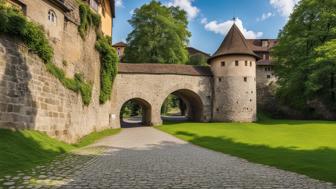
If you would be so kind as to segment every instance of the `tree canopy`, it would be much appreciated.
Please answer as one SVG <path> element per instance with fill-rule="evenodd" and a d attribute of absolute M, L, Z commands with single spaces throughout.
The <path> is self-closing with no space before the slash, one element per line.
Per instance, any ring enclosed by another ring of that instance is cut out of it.
<path fill-rule="evenodd" d="M 189 62 L 188 60 L 187 65 L 202 66 L 208 66 L 207 61 L 207 57 L 204 57 L 206 56 L 201 54 L 197 54 L 189 57 Z"/>
<path fill-rule="evenodd" d="M 335 109 L 335 97 L 336 87 L 335 83 L 336 63 L 336 1 L 332 0 L 302 0 L 296 7 L 284 29 L 279 34 L 279 38 L 277 46 L 273 48 L 272 54 L 276 65 L 275 71 L 278 78 L 278 82 L 279 86 L 277 92 L 280 99 L 288 105 L 299 110 L 308 110 L 311 101 L 317 101 L 322 103 L 330 110 Z"/>
<path fill-rule="evenodd" d="M 125 61 L 133 63 L 155 63 L 178 64 L 185 64 L 188 60 L 188 54 L 186 47 L 191 34 L 187 29 L 188 21 L 186 12 L 175 7 L 167 7 L 158 2 L 153 0 L 148 4 L 146 4 L 135 10 L 133 15 L 129 22 L 133 28 L 133 31 L 128 35 L 127 40 L 128 46 L 125 50 Z"/>

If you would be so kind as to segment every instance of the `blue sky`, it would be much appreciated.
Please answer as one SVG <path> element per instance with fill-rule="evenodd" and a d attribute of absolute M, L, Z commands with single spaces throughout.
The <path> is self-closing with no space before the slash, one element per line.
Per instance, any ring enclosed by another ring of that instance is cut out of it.
<path fill-rule="evenodd" d="M 286 24 L 288 17 L 299 0 L 161 0 L 159 1 L 168 6 L 175 6 L 179 7 L 187 12 L 189 21 L 189 30 L 192 34 L 189 45 L 196 48 L 211 54 L 213 54 L 222 41 L 232 24 L 232 18 L 237 17 L 236 23 L 243 32 L 246 38 L 276 38 L 279 31 Z M 128 20 L 132 17 L 133 10 L 140 7 L 144 4 L 150 2 L 150 0 L 116 0 L 116 17 L 113 24 L 113 43 L 126 40 L 128 34 L 133 28 L 128 24 Z"/>

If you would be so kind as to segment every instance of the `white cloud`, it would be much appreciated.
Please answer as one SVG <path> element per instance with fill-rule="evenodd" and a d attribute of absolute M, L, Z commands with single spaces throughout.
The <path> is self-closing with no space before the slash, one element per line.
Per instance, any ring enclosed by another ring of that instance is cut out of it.
<path fill-rule="evenodd" d="M 118 7 L 123 7 L 123 0 L 116 0 L 115 2 L 115 6 Z"/>
<path fill-rule="evenodd" d="M 274 14 L 270 12 L 266 12 L 268 13 L 263 13 L 261 17 L 256 19 L 258 20 L 256 21 L 263 21 L 273 16 L 274 16 Z"/>
<path fill-rule="evenodd" d="M 207 18 L 202 18 L 201 20 L 201 24 L 205 24 L 204 25 L 208 23 Z"/>
<path fill-rule="evenodd" d="M 131 15 L 133 15 L 135 10 L 136 9 L 131 9 L 129 13 Z"/>
<path fill-rule="evenodd" d="M 171 6 L 178 7 L 185 11 L 186 11 L 187 14 L 189 19 L 193 19 L 193 18 L 197 17 L 197 16 L 200 11 L 197 7 L 192 5 L 192 2 L 195 0 L 172 0 L 166 5 L 170 7 Z"/>
<path fill-rule="evenodd" d="M 228 32 L 232 26 L 234 22 L 233 20 L 229 20 L 221 23 L 217 23 L 219 22 L 215 20 L 216 21 L 212 21 L 204 23 L 204 26 L 206 30 L 214 32 L 225 36 Z M 245 38 L 252 39 L 259 38 L 264 34 L 261 32 L 255 32 L 251 30 L 248 30 L 243 27 L 243 22 L 238 17 L 235 22 L 237 26 L 242 32 L 244 34 Z"/>
<path fill-rule="evenodd" d="M 293 10 L 295 6 L 300 0 L 269 0 L 269 3 L 279 12 L 281 16 L 285 17 L 289 17 Z"/>

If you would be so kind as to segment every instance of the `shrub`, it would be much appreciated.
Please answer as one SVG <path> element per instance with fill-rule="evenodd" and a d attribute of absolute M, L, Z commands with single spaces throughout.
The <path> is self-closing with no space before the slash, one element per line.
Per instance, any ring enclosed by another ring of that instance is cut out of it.
<path fill-rule="evenodd" d="M 52 61 L 53 53 L 53 49 L 50 45 L 47 39 L 41 26 L 35 23 L 28 21 L 24 15 L 19 11 L 13 8 L 7 6 L 0 0 L 0 32 L 13 36 L 15 36 L 22 40 L 26 44 L 28 48 L 39 56 L 45 63 L 49 63 Z"/>
<path fill-rule="evenodd" d="M 100 103 L 104 103 L 108 100 L 110 99 L 114 80 L 117 74 L 117 67 L 119 59 L 115 50 L 112 46 L 111 43 L 111 38 L 106 36 L 97 36 L 98 39 L 95 46 L 97 50 L 100 54 L 101 69 L 100 72 L 101 82 L 100 95 L 99 100 L 100 98 Z"/>

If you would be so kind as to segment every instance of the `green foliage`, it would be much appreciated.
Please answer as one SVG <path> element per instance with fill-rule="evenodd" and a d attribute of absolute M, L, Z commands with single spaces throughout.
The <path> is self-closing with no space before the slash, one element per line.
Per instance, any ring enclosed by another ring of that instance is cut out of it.
<path fill-rule="evenodd" d="M 0 129 L 0 177 L 6 174 L 15 173 L 15 171 L 25 169 L 32 168 L 37 165 L 49 162 L 58 155 L 71 150 L 75 148 L 72 146 L 56 140 L 49 137 L 45 134 L 35 131 L 30 131 L 26 130 L 20 131 L 13 131 L 2 129 Z"/>
<path fill-rule="evenodd" d="M 0 33 L 2 33 L 17 37 L 23 41 L 27 46 L 30 50 L 37 54 L 45 63 L 51 63 L 53 55 L 53 50 L 48 41 L 41 26 L 32 22 L 28 21 L 26 17 L 19 11 L 13 8 L 6 6 L 4 2 L 0 2 Z"/>
<path fill-rule="evenodd" d="M 94 27 L 96 31 L 97 34 L 98 32 L 98 28 L 100 28 L 101 22 L 101 18 L 99 14 L 93 12 L 88 5 L 79 1 L 79 8 L 80 22 L 80 26 L 79 24 L 78 29 L 80 36 L 83 38 L 81 39 L 85 39 L 85 37 L 90 28 L 90 27 Z"/>
<path fill-rule="evenodd" d="M 191 123 L 169 124 L 159 127 L 160 130 L 167 132 L 177 137 L 197 145 L 217 151 L 247 159 L 249 161 L 267 165 L 307 175 L 313 178 L 324 180 L 336 183 L 335 170 L 336 172 L 336 142 L 335 138 L 336 132 L 335 122 L 319 121 L 301 121 L 269 120 L 258 123 Z"/>
<path fill-rule="evenodd" d="M 131 100 L 127 102 L 123 105 L 123 106 L 121 110 L 122 117 L 125 118 L 131 117 L 134 116 L 141 116 L 143 112 L 142 107 L 137 103 Z"/>
<path fill-rule="evenodd" d="M 207 62 L 207 58 L 204 55 L 200 54 L 195 54 L 197 55 L 190 56 L 189 61 L 187 64 L 189 65 L 200 66 L 208 66 Z"/>
<path fill-rule="evenodd" d="M 119 59 L 115 50 L 112 46 L 111 42 L 112 42 L 111 38 L 106 36 L 98 36 L 98 39 L 95 46 L 97 50 L 100 54 L 101 69 L 100 72 L 101 81 L 100 82 L 101 86 L 100 91 L 100 103 L 104 103 L 110 99 L 112 90 L 113 83 L 118 71 L 118 69 L 117 71 Z"/>
<path fill-rule="evenodd" d="M 336 39 L 336 1 L 324 0 L 302 0 L 295 9 L 288 22 L 279 35 L 279 42 L 272 52 L 273 59 L 276 64 L 276 73 L 278 77 L 278 82 L 279 86 L 277 93 L 282 102 L 298 110 L 308 111 L 309 107 L 309 103 L 316 100 L 323 103 L 327 107 L 332 110 L 335 105 L 335 75 L 335 60 L 330 55 L 335 52 L 332 48 L 333 47 L 331 40 Z M 330 57 L 326 59 L 323 57 Z"/>
<path fill-rule="evenodd" d="M 91 84 L 86 83 L 84 80 L 82 75 L 78 73 L 76 73 L 74 79 L 67 78 L 65 75 L 64 71 L 56 66 L 55 64 L 49 63 L 46 65 L 48 71 L 57 78 L 58 78 L 61 83 L 67 88 L 73 91 L 81 94 L 82 100 L 85 105 L 89 105 L 91 101 L 92 92 L 92 88 Z"/>
<path fill-rule="evenodd" d="M 134 29 L 127 37 L 127 42 L 128 46 L 125 50 L 125 61 L 135 63 L 156 63 L 179 64 L 185 64 L 188 60 L 188 54 L 186 47 L 190 33 L 187 29 L 188 22 L 186 12 L 174 7 L 169 7 L 164 6 L 159 2 L 153 0 L 148 4 L 143 5 L 141 8 L 134 10 L 135 13 L 129 22 Z"/>
<path fill-rule="evenodd" d="M 2 2 L 0 0 L 0 33 L 4 33 L 8 35 L 13 36 L 20 38 L 23 42 L 28 48 L 39 56 L 46 64 L 47 70 L 62 82 L 65 87 L 76 92 L 80 92 L 82 97 L 83 102 L 86 106 L 91 102 L 92 85 L 85 83 L 82 76 L 78 76 L 73 79 L 66 78 L 64 71 L 57 67 L 52 63 L 53 53 L 53 49 L 50 45 L 41 26 L 35 23 L 28 21 L 26 17 L 19 11 L 13 8 L 7 6 Z M 67 64 L 64 60 L 62 64 Z"/>
<path fill-rule="evenodd" d="M 121 129 L 109 129 L 102 131 L 98 132 L 94 132 L 84 137 L 76 144 L 72 145 L 61 142 L 55 139 L 49 137 L 45 134 L 35 131 L 24 130 L 16 131 L 12 131 L 4 129 L 0 129 L 0 177 L 4 176 L 8 174 L 14 174 L 18 170 L 22 171 L 49 162 L 59 155 L 65 153 L 70 153 L 74 149 L 79 147 L 83 147 L 93 143 L 98 140 L 107 136 L 113 135 L 118 133 Z"/>
<path fill-rule="evenodd" d="M 179 111 L 180 115 L 185 115 L 186 107 L 186 105 L 181 98 L 175 95 L 171 94 L 165 99 L 165 100 L 163 104 L 162 105 L 161 110 L 161 114 L 166 115 L 176 115 Z"/>

